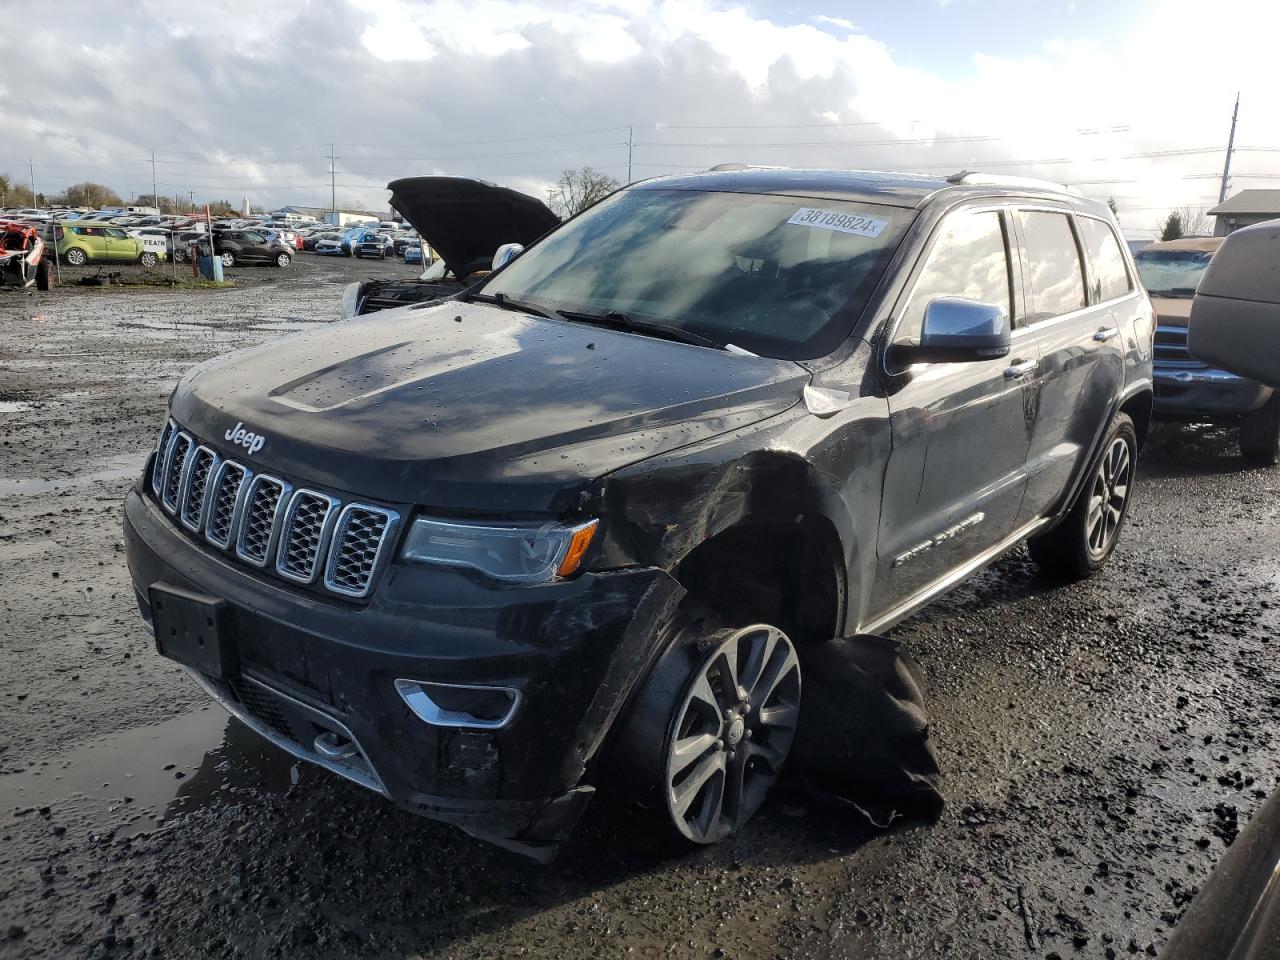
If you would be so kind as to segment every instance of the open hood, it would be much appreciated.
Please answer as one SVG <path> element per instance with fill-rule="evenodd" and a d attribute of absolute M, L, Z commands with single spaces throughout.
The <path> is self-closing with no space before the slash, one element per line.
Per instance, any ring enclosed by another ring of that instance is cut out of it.
<path fill-rule="evenodd" d="M 499 246 L 512 241 L 527 246 L 561 222 L 543 202 L 528 195 L 481 180 L 450 177 L 414 177 L 395 180 L 388 184 L 391 206 L 403 215 L 429 245 L 441 255 L 449 269 L 460 279 L 479 269 L 488 269 Z"/>

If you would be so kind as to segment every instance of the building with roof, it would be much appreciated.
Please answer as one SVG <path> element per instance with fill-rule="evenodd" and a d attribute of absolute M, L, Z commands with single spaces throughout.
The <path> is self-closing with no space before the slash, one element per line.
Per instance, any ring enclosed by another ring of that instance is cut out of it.
<path fill-rule="evenodd" d="M 1214 236 L 1225 236 L 1238 229 L 1269 220 L 1280 219 L 1280 189 L 1246 189 L 1235 194 L 1222 203 L 1208 211 L 1208 215 L 1216 218 Z"/>

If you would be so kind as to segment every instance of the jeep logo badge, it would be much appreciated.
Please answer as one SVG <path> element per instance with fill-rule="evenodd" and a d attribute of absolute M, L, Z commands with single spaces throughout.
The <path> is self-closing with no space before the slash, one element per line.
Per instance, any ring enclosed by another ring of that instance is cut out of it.
<path fill-rule="evenodd" d="M 266 437 L 261 435 L 245 430 L 241 421 L 224 433 L 224 438 L 228 441 L 240 445 L 246 449 L 250 456 L 256 453 L 265 445 Z"/>

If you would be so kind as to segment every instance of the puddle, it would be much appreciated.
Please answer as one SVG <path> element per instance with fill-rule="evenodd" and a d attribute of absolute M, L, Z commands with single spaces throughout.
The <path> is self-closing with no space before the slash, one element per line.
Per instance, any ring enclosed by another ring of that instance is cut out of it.
<path fill-rule="evenodd" d="M 34 404 L 22 401 L 0 401 L 0 414 L 27 412 L 34 409 Z"/>
<path fill-rule="evenodd" d="M 132 836 L 157 828 L 172 817 L 199 808 L 224 791 L 247 789 L 282 792 L 290 786 L 291 759 L 213 704 L 156 724 L 127 730 L 113 736 L 86 743 L 37 767 L 0 776 L 0 809 L 16 812 L 31 809 L 22 816 L 40 816 L 39 809 L 49 807 L 48 817 L 55 822 L 79 821 L 100 829 L 115 827 L 116 837 Z"/>
<path fill-rule="evenodd" d="M 70 477 L 45 479 L 39 478 L 0 478 L 0 496 L 29 495 L 51 492 L 85 486 L 95 482 L 132 479 L 140 475 L 146 456 L 134 452 L 96 461 L 99 469 Z"/>

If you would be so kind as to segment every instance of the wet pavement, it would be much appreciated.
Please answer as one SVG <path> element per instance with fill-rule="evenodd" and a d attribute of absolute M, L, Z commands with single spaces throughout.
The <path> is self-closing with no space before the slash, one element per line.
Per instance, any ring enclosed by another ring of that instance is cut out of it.
<path fill-rule="evenodd" d="M 403 265 L 318 261 L 302 254 L 291 271 L 237 269 L 235 290 L 73 289 L 46 294 L 0 292 L 0 650 L 0 957 L 682 957 L 1117 957 L 1154 955 L 1216 859 L 1277 781 L 1280 708 L 1273 643 L 1280 607 L 1275 539 L 1280 525 L 1280 470 L 1246 470 L 1225 430 L 1159 428 L 1144 455 L 1130 524 L 1107 572 L 1092 581 L 1063 588 L 1040 579 L 1022 548 L 894 632 L 923 665 L 948 806 L 936 824 L 901 823 L 882 833 L 785 785 L 741 835 L 715 848 L 685 852 L 661 841 L 613 797 L 595 805 L 559 862 L 543 868 L 401 811 L 361 789 L 279 753 L 212 705 L 178 667 L 158 657 L 137 615 L 121 552 L 120 502 L 160 428 L 167 391 L 191 362 L 335 317 L 343 282 L 363 274 L 410 274 Z"/>

